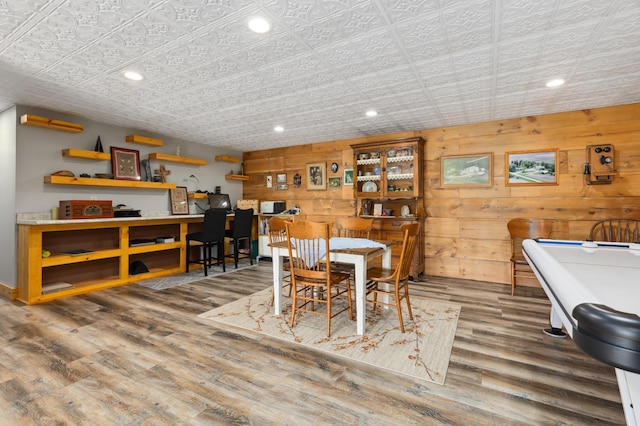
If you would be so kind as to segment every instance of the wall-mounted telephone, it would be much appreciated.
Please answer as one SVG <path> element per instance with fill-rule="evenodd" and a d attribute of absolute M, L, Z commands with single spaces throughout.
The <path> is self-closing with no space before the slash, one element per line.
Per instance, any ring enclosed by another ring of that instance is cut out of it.
<path fill-rule="evenodd" d="M 601 144 L 599 145 L 591 145 L 587 146 L 587 161 L 584 170 L 585 180 L 588 185 L 596 184 L 610 184 L 613 179 L 615 171 L 614 156 L 614 147 L 610 144 Z"/>

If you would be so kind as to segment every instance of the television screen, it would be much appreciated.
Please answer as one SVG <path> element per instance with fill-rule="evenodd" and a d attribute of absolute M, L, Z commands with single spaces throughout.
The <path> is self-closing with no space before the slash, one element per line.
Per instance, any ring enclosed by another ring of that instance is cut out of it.
<path fill-rule="evenodd" d="M 232 211 L 232 208 L 230 198 L 228 194 L 208 194 L 209 202 L 211 208 L 224 208 L 228 211 Z"/>

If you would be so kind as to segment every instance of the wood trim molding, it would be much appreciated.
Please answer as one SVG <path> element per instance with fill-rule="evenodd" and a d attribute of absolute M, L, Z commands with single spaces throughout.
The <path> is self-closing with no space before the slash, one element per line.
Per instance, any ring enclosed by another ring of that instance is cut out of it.
<path fill-rule="evenodd" d="M 17 288 L 11 287 L 8 285 L 4 283 L 0 282 L 0 296 L 1 296 L 8 299 L 12 301 L 16 301 L 18 291 Z"/>

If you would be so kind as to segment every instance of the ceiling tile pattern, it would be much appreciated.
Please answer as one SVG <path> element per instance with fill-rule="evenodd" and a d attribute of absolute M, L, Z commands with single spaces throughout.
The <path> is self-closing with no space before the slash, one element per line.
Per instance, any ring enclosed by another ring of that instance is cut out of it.
<path fill-rule="evenodd" d="M 630 103 L 640 101 L 640 1 L 632 0 L 145 0 L 0 0 L 0 111 L 14 104 L 38 106 L 105 122 L 200 143 L 242 150 L 257 150 L 324 141 Z M 262 14 L 274 24 L 272 32 L 261 35 L 251 33 L 246 26 L 249 17 Z M 140 82 L 126 81 L 121 72 L 131 69 L 141 72 L 146 78 Z M 565 86 L 548 90 L 543 83 L 558 76 L 568 80 Z M 372 119 L 363 115 L 367 109 L 376 109 L 380 114 Z M 286 132 L 274 133 L 274 125 L 283 125 Z"/>

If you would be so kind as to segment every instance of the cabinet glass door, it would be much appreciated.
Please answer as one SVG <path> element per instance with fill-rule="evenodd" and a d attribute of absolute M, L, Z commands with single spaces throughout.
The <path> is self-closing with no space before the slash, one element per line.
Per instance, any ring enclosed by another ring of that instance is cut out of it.
<path fill-rule="evenodd" d="M 415 184 L 414 179 L 415 173 L 414 148 L 410 146 L 397 148 L 395 147 L 389 148 L 386 152 L 386 165 L 385 169 L 386 185 L 386 196 L 396 198 L 400 198 L 414 195 Z"/>
<path fill-rule="evenodd" d="M 356 163 L 355 192 L 367 196 L 375 197 L 380 196 L 382 187 L 381 173 L 382 163 L 381 164 L 382 149 L 372 149 L 355 152 Z"/>

